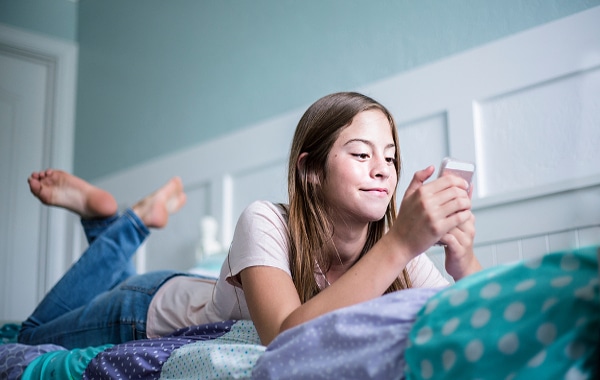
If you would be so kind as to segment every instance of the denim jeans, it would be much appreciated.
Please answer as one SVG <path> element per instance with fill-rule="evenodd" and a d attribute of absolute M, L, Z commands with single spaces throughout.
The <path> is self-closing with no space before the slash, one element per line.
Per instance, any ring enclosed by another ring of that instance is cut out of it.
<path fill-rule="evenodd" d="M 23 322 L 18 339 L 20 343 L 32 344 L 53 343 L 68 348 L 95 346 L 110 343 L 116 344 L 127 341 L 146 338 L 146 316 L 151 299 L 159 287 L 166 281 L 179 273 L 172 271 L 162 271 L 136 275 L 131 259 L 140 245 L 149 234 L 149 230 L 133 212 L 130 208 L 121 215 L 99 220 L 81 220 L 89 246 L 80 258 L 65 274 L 48 293 L 27 320 Z"/>

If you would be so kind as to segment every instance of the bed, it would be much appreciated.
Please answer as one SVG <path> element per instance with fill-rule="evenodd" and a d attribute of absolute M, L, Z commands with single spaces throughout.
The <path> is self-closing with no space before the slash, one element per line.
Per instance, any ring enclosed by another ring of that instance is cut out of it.
<path fill-rule="evenodd" d="M 389 294 L 370 301 L 332 312 L 282 333 L 268 347 L 262 346 L 251 321 L 229 321 L 185 328 L 165 337 L 103 346 L 69 350 L 53 345 L 28 346 L 8 341 L 0 346 L 0 379 L 32 378 L 109 379 L 332 379 L 473 379 L 477 378 L 500 379 L 536 378 L 557 379 L 593 379 L 600 375 L 600 273 L 599 269 L 600 247 L 592 246 L 548 254 L 537 258 L 489 268 L 445 288 L 409 289 Z M 2 328 L 7 337 L 18 325 L 10 323 Z"/>

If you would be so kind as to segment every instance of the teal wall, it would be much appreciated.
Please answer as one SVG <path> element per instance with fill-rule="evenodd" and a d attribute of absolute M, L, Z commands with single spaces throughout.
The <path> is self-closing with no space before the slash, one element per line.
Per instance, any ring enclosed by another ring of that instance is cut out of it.
<path fill-rule="evenodd" d="M 76 122 L 75 173 L 89 180 L 204 142 L 286 112 L 307 106 L 319 97 L 334 91 L 350 90 L 506 36 L 600 5 L 600 0 L 308 0 L 304 1 L 286 0 L 82 0 L 0 0 L 0 21 L 69 39 L 75 27 L 79 46 L 79 66 Z M 77 17 L 72 20 L 72 9 L 77 7 Z M 51 16 L 51 22 L 42 18 L 44 12 Z M 55 22 L 63 16 L 65 25 Z"/>
<path fill-rule="evenodd" d="M 30 31 L 74 42 L 77 36 L 77 30 L 78 8 L 77 1 L 69 0 L 0 0 L 0 23 L 7 24 L 22 29 L 26 29 Z"/>

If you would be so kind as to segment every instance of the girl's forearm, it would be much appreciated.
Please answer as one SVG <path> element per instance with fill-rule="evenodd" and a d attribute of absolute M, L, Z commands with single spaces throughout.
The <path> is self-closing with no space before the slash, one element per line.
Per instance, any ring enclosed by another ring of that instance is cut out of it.
<path fill-rule="evenodd" d="M 373 248 L 342 276 L 330 286 L 292 312 L 284 321 L 281 326 L 280 332 L 311 320 L 328 312 L 369 300 L 381 296 L 401 273 L 413 256 L 402 243 L 390 236 L 385 235 Z"/>

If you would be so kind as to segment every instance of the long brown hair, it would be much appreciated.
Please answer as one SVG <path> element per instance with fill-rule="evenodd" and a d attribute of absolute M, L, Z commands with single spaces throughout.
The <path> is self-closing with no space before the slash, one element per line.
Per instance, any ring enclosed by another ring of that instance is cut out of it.
<path fill-rule="evenodd" d="M 315 262 L 326 272 L 331 265 L 331 258 L 326 254 L 332 246 L 333 228 L 322 193 L 321 185 L 326 177 L 326 166 L 329 153 L 340 132 L 349 125 L 357 114 L 365 110 L 377 109 L 383 112 L 389 121 L 395 146 L 395 168 L 399 180 L 401 167 L 397 129 L 393 117 L 385 107 L 368 96 L 353 92 L 341 92 L 328 95 L 318 100 L 309 107 L 300 120 L 295 131 L 290 153 L 288 171 L 289 221 L 290 247 L 289 252 L 290 268 L 293 281 L 303 303 L 310 299 L 320 291 L 315 278 Z M 393 195 L 383 218 L 369 224 L 366 242 L 360 255 L 361 258 L 383 235 L 391 226 L 396 216 L 396 189 Z M 391 284 L 386 293 L 410 287 L 411 281 L 405 268 L 400 276 Z M 298 165 L 299 155 L 307 152 L 300 169 Z"/>

